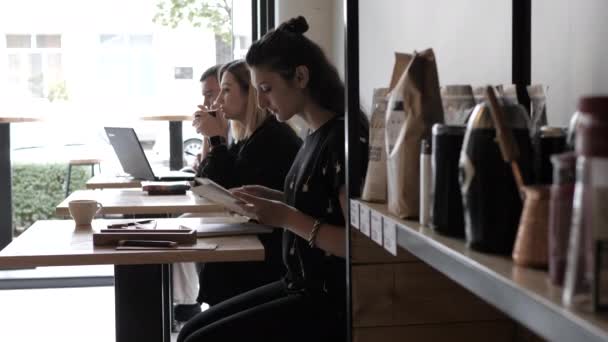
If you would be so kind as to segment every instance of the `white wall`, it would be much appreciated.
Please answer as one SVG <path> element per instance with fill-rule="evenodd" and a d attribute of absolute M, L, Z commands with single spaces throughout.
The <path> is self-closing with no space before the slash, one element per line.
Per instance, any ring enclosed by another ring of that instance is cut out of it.
<path fill-rule="evenodd" d="M 321 47 L 331 61 L 336 61 L 335 40 L 335 22 L 338 16 L 334 11 L 335 3 L 343 0 L 277 0 L 275 4 L 276 18 L 276 25 L 278 26 L 283 22 L 300 15 L 305 17 L 309 25 L 309 30 L 306 34 L 306 36 L 321 46 Z"/>
<path fill-rule="evenodd" d="M 394 60 L 394 51 L 407 52 L 433 47 L 437 58 L 440 84 L 459 84 L 466 83 L 476 85 L 492 83 L 511 83 L 511 0 L 424 0 L 379 0 L 375 1 L 359 0 L 360 24 L 360 77 L 361 103 L 366 112 L 370 108 L 373 88 L 388 86 Z"/>
<path fill-rule="evenodd" d="M 533 83 L 543 83 L 549 85 L 547 106 L 549 123 L 553 125 L 565 126 L 575 109 L 579 97 L 586 94 L 608 94 L 608 64 L 605 59 L 608 54 L 608 25 L 606 19 L 608 12 L 608 1 L 602 0 L 533 0 L 532 5 L 532 79 Z"/>
<path fill-rule="evenodd" d="M 338 70 L 343 77 L 343 64 L 344 54 L 343 39 L 339 39 L 337 28 L 338 22 L 341 22 L 342 12 L 336 13 L 336 7 L 341 6 L 342 0 L 277 0 L 275 3 L 275 22 L 277 27 L 283 22 L 300 15 L 306 18 L 309 25 L 309 30 L 305 35 L 318 44 L 323 50 L 328 58 L 338 69 Z M 299 117 L 295 116 L 292 120 L 292 125 L 296 126 L 299 133 L 303 138 L 307 130 L 305 122 Z"/>
<path fill-rule="evenodd" d="M 344 4 L 344 0 L 333 0 L 334 6 L 333 10 L 334 12 L 334 32 L 333 57 L 333 61 L 338 70 L 342 79 L 344 80 L 345 64 L 345 50 L 344 13 L 345 8 Z"/>

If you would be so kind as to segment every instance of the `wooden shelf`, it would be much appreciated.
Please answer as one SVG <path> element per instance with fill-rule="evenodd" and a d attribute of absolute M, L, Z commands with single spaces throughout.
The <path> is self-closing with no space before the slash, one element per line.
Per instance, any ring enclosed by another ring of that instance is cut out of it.
<path fill-rule="evenodd" d="M 418 222 L 398 219 L 388 213 L 385 205 L 365 202 L 352 199 L 351 204 L 351 224 L 357 228 L 362 226 L 364 234 L 371 236 L 369 219 L 371 215 L 380 215 L 382 219 L 382 240 L 375 236 L 376 242 L 382 241 L 387 250 L 395 249 L 390 245 L 395 243 L 447 276 L 533 331 L 550 341 L 608 341 L 608 315 L 581 311 L 565 307 L 561 302 L 561 288 L 551 285 L 546 271 L 520 267 L 513 264 L 510 258 L 477 252 L 467 248 L 464 240 L 439 235 L 429 228 L 421 227 Z M 396 241 L 392 241 L 393 232 Z M 355 213 L 359 218 L 353 219 Z"/>

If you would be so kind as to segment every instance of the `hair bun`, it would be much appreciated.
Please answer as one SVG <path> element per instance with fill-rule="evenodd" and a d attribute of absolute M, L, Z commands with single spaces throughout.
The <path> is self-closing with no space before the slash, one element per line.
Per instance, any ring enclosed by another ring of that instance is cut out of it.
<path fill-rule="evenodd" d="M 298 34 L 302 34 L 308 31 L 309 27 L 309 26 L 306 20 L 303 16 L 299 16 L 295 18 L 293 18 L 281 24 L 278 29 L 281 30 L 289 32 Z"/>

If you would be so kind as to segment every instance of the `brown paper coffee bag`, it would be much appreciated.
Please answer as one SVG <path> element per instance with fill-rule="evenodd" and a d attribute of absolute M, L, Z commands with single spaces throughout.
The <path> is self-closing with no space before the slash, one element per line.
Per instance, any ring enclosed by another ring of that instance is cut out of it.
<path fill-rule="evenodd" d="M 475 101 L 476 104 L 482 103 L 485 99 L 485 90 L 486 86 L 476 86 L 474 87 L 473 88 L 473 94 Z"/>
<path fill-rule="evenodd" d="M 413 56 L 410 54 L 395 52 L 395 61 L 392 72 L 391 76 L 391 80 L 388 88 L 389 92 L 394 89 L 403 73 L 409 64 Z"/>
<path fill-rule="evenodd" d="M 516 85 L 512 84 L 504 84 L 496 87 L 498 96 L 499 96 L 508 101 L 512 103 L 518 103 L 517 90 L 517 89 Z"/>
<path fill-rule="evenodd" d="M 370 122 L 369 143 L 369 152 L 367 172 L 361 198 L 366 201 L 381 202 L 385 202 L 387 194 L 386 192 L 387 182 L 386 156 L 385 141 L 385 118 L 388 99 L 387 100 L 388 88 L 378 88 L 374 90 L 372 104 L 372 113 Z"/>
<path fill-rule="evenodd" d="M 450 125 L 464 125 L 469 114 L 475 105 L 476 104 L 473 92 L 473 88 L 469 85 L 447 85 L 441 88 L 441 96 L 444 114 L 445 124 Z"/>
<path fill-rule="evenodd" d="M 401 218 L 413 218 L 418 216 L 419 208 L 419 165 L 420 145 L 423 138 L 430 139 L 432 125 L 436 123 L 443 123 L 443 112 L 435 56 L 432 48 L 418 53 L 414 53 L 409 64 L 399 79 L 394 89 L 390 92 L 386 117 L 387 185 L 388 211 Z"/>
<path fill-rule="evenodd" d="M 530 99 L 530 135 L 535 136 L 539 133 L 541 127 L 547 125 L 546 102 L 546 96 L 547 86 L 537 84 L 535 85 L 531 85 L 527 87 L 528 94 Z"/>
<path fill-rule="evenodd" d="M 369 158 L 367 172 L 364 187 L 362 193 L 362 199 L 367 201 L 382 202 L 386 202 L 387 194 L 387 179 L 386 160 L 385 137 L 385 118 L 388 99 L 388 92 L 395 87 L 401 75 L 409 63 L 412 56 L 404 53 L 395 53 L 395 61 L 390 81 L 389 88 L 384 88 L 374 89 L 372 105 L 372 114 L 370 122 L 369 145 Z"/>

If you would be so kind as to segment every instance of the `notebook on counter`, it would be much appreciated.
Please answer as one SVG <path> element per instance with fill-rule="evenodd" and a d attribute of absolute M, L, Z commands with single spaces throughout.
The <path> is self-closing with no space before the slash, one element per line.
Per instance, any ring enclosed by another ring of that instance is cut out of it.
<path fill-rule="evenodd" d="M 157 229 L 135 228 L 127 227 L 129 228 L 103 229 L 99 232 L 93 234 L 93 244 L 99 246 L 118 245 L 119 241 L 124 240 L 152 240 L 171 241 L 180 244 L 189 245 L 196 244 L 197 240 L 197 234 L 195 230 L 189 229 Z"/>
<path fill-rule="evenodd" d="M 148 192 L 149 195 L 175 195 L 186 194 L 187 190 L 191 189 L 190 183 L 187 181 L 161 182 L 155 181 L 141 181 L 142 190 Z"/>

